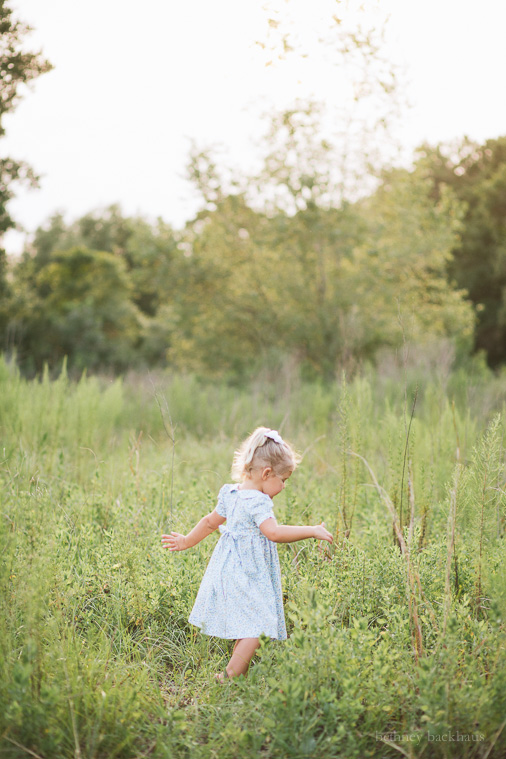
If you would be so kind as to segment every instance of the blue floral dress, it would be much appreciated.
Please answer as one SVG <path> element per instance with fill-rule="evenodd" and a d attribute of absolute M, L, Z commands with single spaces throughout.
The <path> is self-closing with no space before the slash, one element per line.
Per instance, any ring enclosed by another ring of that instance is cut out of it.
<path fill-rule="evenodd" d="M 212 555 L 201 583 L 189 621 L 207 635 L 228 639 L 259 637 L 262 633 L 271 638 L 281 640 L 287 637 L 283 607 L 280 568 L 276 544 L 263 535 L 259 528 L 262 522 L 274 516 L 271 497 L 257 490 L 239 490 L 237 485 L 226 484 L 222 487 L 219 493 L 216 512 L 227 519 L 227 524 L 219 527 L 221 535 Z"/>

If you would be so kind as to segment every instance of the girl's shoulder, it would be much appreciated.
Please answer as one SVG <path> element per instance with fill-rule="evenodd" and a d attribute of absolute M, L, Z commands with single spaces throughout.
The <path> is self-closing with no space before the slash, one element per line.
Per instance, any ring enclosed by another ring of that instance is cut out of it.
<path fill-rule="evenodd" d="M 246 489 L 239 489 L 238 484 L 227 484 L 221 488 L 216 509 L 217 513 L 226 518 L 233 518 L 236 524 L 242 520 L 246 520 L 249 524 L 252 519 L 258 527 L 264 519 L 274 516 L 272 506 L 272 499 L 266 494 L 258 490 Z"/>
<path fill-rule="evenodd" d="M 270 496 L 258 490 L 243 489 L 239 489 L 238 484 L 234 483 L 235 484 L 226 484 L 220 489 L 218 498 L 223 499 L 230 495 L 237 496 L 244 500 L 252 501 L 251 500 L 265 501 L 269 503 L 271 502 Z"/>

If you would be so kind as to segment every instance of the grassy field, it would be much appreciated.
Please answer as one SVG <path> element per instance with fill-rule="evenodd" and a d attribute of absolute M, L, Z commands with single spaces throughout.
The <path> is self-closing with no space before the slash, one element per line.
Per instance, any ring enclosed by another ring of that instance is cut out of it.
<path fill-rule="evenodd" d="M 491 377 L 482 369 L 443 373 L 419 366 L 405 373 L 365 371 L 361 377 L 331 385 L 304 384 L 289 373 L 263 378 L 247 389 L 207 384 L 191 376 L 126 377 L 125 381 L 90 378 L 25 381 L 5 362 L 0 363 L 1 612 L 0 617 L 0 756 L 85 759 L 198 757 L 457 757 L 491 759 L 506 756 L 506 521 L 504 434 L 506 377 Z M 215 505 L 217 490 L 228 480 L 234 446 L 259 423 L 279 428 L 305 457 L 274 506 L 278 521 L 299 525 L 324 520 L 336 537 L 333 548 L 319 547 L 314 540 L 279 546 L 289 640 L 282 643 L 264 641 L 248 676 L 219 687 L 212 675 L 226 664 L 230 643 L 204 637 L 186 621 L 217 535 L 185 553 L 169 554 L 161 549 L 160 532 L 174 529 L 183 533 Z"/>

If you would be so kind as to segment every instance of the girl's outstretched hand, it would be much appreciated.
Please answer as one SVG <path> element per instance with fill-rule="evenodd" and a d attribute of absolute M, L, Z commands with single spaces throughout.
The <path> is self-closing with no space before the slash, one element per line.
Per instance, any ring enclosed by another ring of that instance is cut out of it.
<path fill-rule="evenodd" d="M 172 531 L 170 535 L 162 534 L 162 546 L 169 549 L 171 551 L 181 551 L 187 549 L 186 540 L 186 536 Z"/>
<path fill-rule="evenodd" d="M 331 543 L 333 542 L 333 536 L 325 527 L 324 521 L 321 524 L 314 526 L 314 538 L 318 540 L 325 540 Z"/>

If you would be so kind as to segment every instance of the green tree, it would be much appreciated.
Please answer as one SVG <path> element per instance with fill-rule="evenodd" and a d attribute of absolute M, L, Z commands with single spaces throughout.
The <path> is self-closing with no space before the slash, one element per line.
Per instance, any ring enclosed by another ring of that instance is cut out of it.
<path fill-rule="evenodd" d="M 0 0 L 0 139 L 5 133 L 4 116 L 13 111 L 20 99 L 24 86 L 34 79 L 52 68 L 50 63 L 44 59 L 40 52 L 25 52 L 22 48 L 25 37 L 31 28 L 15 18 L 9 3 Z M 32 169 L 24 162 L 3 156 L 0 160 L 0 240 L 7 230 L 14 227 L 15 223 L 7 208 L 9 201 L 14 195 L 16 183 L 26 183 L 37 186 L 37 178 Z M 4 328 L 8 313 L 8 300 L 9 291 L 6 273 L 7 267 L 5 250 L 0 245 L 0 335 Z"/>
<path fill-rule="evenodd" d="M 287 130 L 290 161 L 283 161 L 283 145 L 278 145 L 269 166 L 272 181 L 280 186 L 279 203 L 268 205 L 268 213 L 252 209 L 244 194 L 231 195 L 214 188 L 213 200 L 187 228 L 182 268 L 183 276 L 176 309 L 178 319 L 170 358 L 184 366 L 242 376 L 280 355 L 293 357 L 310 373 L 330 378 L 344 365 L 351 368 L 363 359 L 372 359 L 381 346 L 400 346 L 409 321 L 409 337 L 418 343 L 448 336 L 468 350 L 474 315 L 462 292 L 449 287 L 446 268 L 459 227 L 462 208 L 449 191 L 436 202 L 431 196 L 431 184 L 419 172 L 398 171 L 385 174 L 381 187 L 368 198 L 354 204 L 330 205 L 325 166 L 326 145 L 315 143 L 317 161 L 311 162 L 309 150 L 299 166 L 294 157 L 292 134 Z M 207 182 L 212 170 L 201 166 L 200 176 Z"/>
<path fill-rule="evenodd" d="M 386 173 L 380 187 L 371 197 L 360 202 L 361 211 L 368 227 L 367 242 L 355 251 L 354 260 L 357 275 L 355 293 L 361 305 L 357 311 L 368 353 L 383 344 L 400 345 L 409 324 L 409 339 L 421 344 L 440 337 L 449 337 L 456 341 L 461 352 L 468 352 L 471 347 L 474 322 L 473 310 L 466 298 L 466 292 L 451 286 L 448 277 L 448 264 L 462 226 L 463 207 L 448 188 L 436 200 L 431 196 L 432 184 L 421 171 L 394 170 Z"/>
<path fill-rule="evenodd" d="M 24 259 L 34 276 L 47 265 L 55 251 L 68 250 L 73 247 L 84 247 L 90 250 L 109 252 L 121 258 L 125 264 L 131 280 L 133 302 L 146 316 L 154 316 L 160 304 L 166 302 L 167 293 L 171 290 L 172 273 L 171 269 L 177 246 L 176 236 L 171 227 L 159 218 L 154 225 L 143 218 L 125 216 L 116 203 L 106 208 L 88 213 L 67 225 L 61 212 L 51 216 L 47 223 L 37 229 Z"/>
<path fill-rule="evenodd" d="M 31 242 L 14 272 L 16 300 L 12 305 L 6 333 L 8 348 L 17 350 L 20 357 L 25 356 L 32 331 L 39 336 L 39 324 L 28 316 L 34 312 L 29 306 L 30 299 L 35 298 L 38 309 L 44 318 L 45 307 L 52 308 L 54 304 L 46 300 L 45 291 L 40 284 L 54 273 L 54 265 L 64 251 L 83 249 L 91 253 L 109 253 L 120 265 L 122 276 L 128 284 L 125 291 L 131 306 L 138 315 L 136 349 L 131 361 L 137 365 L 165 364 L 175 321 L 173 304 L 176 285 L 177 237 L 171 227 L 159 219 L 153 224 L 142 218 L 124 216 L 116 204 L 105 209 L 89 213 L 67 225 L 62 214 L 56 213 L 42 226 L 37 229 Z M 37 358 L 34 366 L 38 367 L 44 359 L 51 363 L 59 358 L 60 352 L 41 334 L 33 345 Z M 79 330 L 79 319 L 74 318 L 68 325 L 67 333 L 72 324 Z M 99 368 L 96 355 L 89 367 Z M 131 344 L 130 335 L 125 335 L 126 344 Z M 66 292 L 72 300 L 70 291 L 62 290 L 62 297 Z M 70 340 L 67 334 L 66 351 Z M 76 345 L 81 338 L 76 334 Z M 110 277 L 106 282 L 113 285 Z M 125 355 L 124 345 L 120 352 Z M 23 365 L 29 369 L 24 358 Z M 47 334 L 56 335 L 54 330 Z"/>
<path fill-rule="evenodd" d="M 347 298 L 342 270 L 353 249 L 360 241 L 364 224 L 350 204 L 339 205 L 341 193 L 329 171 L 333 147 L 322 138 L 318 130 L 320 109 L 316 105 L 300 103 L 296 108 L 274 116 L 267 140 L 268 147 L 264 168 L 259 177 L 244 180 L 224 178 L 211 155 L 204 151 L 192 156 L 189 175 L 202 195 L 204 208 L 187 227 L 183 268 L 186 278 L 180 303 L 181 321 L 171 355 L 180 362 L 192 361 L 211 370 L 246 373 L 256 366 L 271 362 L 281 355 L 295 359 L 311 372 L 331 376 L 344 352 L 339 330 Z M 255 183 L 258 189 L 257 194 L 250 191 Z"/>
<path fill-rule="evenodd" d="M 420 166 L 433 183 L 433 196 L 439 197 L 444 187 L 449 185 L 466 208 L 459 240 L 455 244 L 448 265 L 450 275 L 460 288 L 465 288 L 477 311 L 477 321 L 474 343 L 475 350 L 485 350 L 490 366 L 496 366 L 506 361 L 506 136 L 486 141 L 484 145 L 479 145 L 466 139 L 456 145 L 431 147 L 425 144 L 420 150 Z"/>
<path fill-rule="evenodd" d="M 21 277 L 16 280 L 16 307 L 10 326 L 18 352 L 19 363 L 26 372 L 40 371 L 45 362 L 54 367 L 67 355 L 70 367 L 79 370 L 87 368 L 93 370 L 106 368 L 118 371 L 124 369 L 136 362 L 135 349 L 138 343 L 141 326 L 141 316 L 130 300 L 131 287 L 124 262 L 112 253 L 92 251 L 82 247 L 76 247 L 67 251 L 54 253 L 45 267 L 38 272 L 35 278 L 24 282 Z"/>
<path fill-rule="evenodd" d="M 179 278 L 174 293 L 177 322 L 174 339 L 168 359 L 176 365 L 218 374 L 229 372 L 237 376 L 242 374 L 254 364 L 256 355 L 263 356 L 273 338 L 272 308 L 262 282 L 273 278 L 274 272 L 265 271 L 261 241 L 264 218 L 249 207 L 242 195 L 228 195 L 213 202 L 214 210 L 203 210 L 194 221 L 188 224 L 180 248 Z"/>

